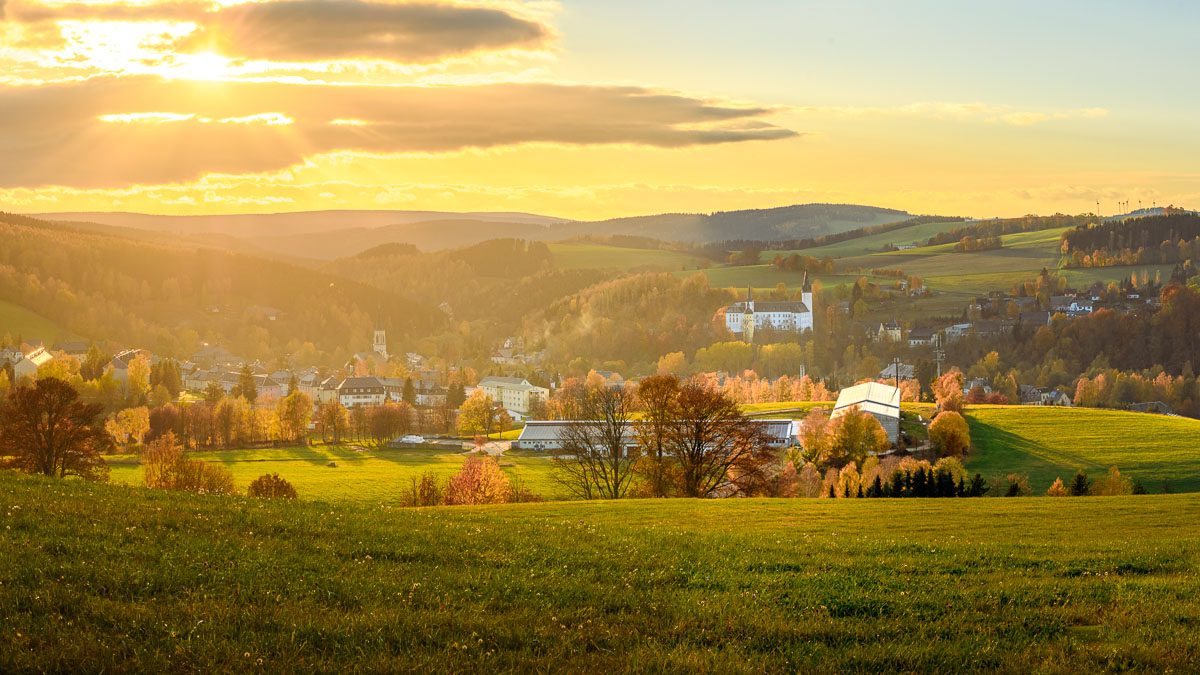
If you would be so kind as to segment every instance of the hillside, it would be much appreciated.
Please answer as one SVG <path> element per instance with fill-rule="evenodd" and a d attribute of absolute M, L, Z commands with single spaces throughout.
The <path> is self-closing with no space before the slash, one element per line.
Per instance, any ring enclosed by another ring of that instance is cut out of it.
<path fill-rule="evenodd" d="M 4 335 L 8 335 L 11 339 L 9 343 L 18 344 L 22 338 L 27 339 L 40 339 L 49 344 L 56 340 L 65 339 L 71 337 L 71 333 L 54 322 L 42 316 L 31 310 L 8 301 L 0 300 L 0 341 L 4 340 Z"/>
<path fill-rule="evenodd" d="M 312 350 L 335 362 L 370 344 L 370 332 L 381 317 L 395 342 L 443 329 L 447 319 L 441 311 L 399 295 L 282 262 L 228 252 L 130 239 L 27 219 L 0 217 L 0 299 L 35 312 L 65 330 L 84 338 L 145 347 L 162 356 L 187 357 L 204 341 L 218 343 L 244 357 L 264 359 L 300 350 L 309 341 Z"/>
<path fill-rule="evenodd" d="M 1200 492 L 1200 421 L 1186 418 L 1099 409 L 1028 406 L 971 406 L 967 415 L 974 453 L 967 464 L 968 471 L 994 476 L 1010 473 L 1028 473 L 1035 493 L 1042 494 L 1058 476 L 1068 483 L 1078 469 L 1084 469 L 1092 479 L 1102 477 L 1110 466 L 1117 465 L 1126 476 L 1140 479 L 1149 492 L 1161 492 L 1167 479 L 1173 491 Z"/>
<path fill-rule="evenodd" d="M 1200 668 L 1193 623 L 1200 610 L 1200 542 L 1192 534 L 1200 497 L 1190 495 L 1072 499 L 876 500 L 668 500 L 409 509 L 193 496 L 4 474 L 0 479 L 0 671 L 331 671 L 353 666 L 364 671 L 905 672 L 1190 672 Z"/>

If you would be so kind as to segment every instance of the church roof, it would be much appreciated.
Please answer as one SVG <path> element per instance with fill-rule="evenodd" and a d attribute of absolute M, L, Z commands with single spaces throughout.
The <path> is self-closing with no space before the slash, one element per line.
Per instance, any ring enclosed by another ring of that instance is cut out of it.
<path fill-rule="evenodd" d="M 777 312 L 806 313 L 809 310 L 805 303 L 798 301 L 755 301 L 753 311 L 766 313 Z M 746 303 L 740 302 L 731 306 L 728 311 L 738 313 L 746 311 Z"/>

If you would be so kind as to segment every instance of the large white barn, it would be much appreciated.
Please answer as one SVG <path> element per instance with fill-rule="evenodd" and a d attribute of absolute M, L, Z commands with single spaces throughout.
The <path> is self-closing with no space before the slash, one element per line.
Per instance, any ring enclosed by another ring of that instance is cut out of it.
<path fill-rule="evenodd" d="M 755 301 L 748 286 L 746 300 L 723 308 L 726 327 L 732 334 L 739 336 L 746 342 L 751 342 L 756 331 L 768 328 L 779 331 L 789 331 L 800 332 L 813 329 L 812 288 L 805 272 L 800 301 Z"/>
<path fill-rule="evenodd" d="M 856 406 L 874 417 L 879 421 L 887 435 L 889 442 L 896 443 L 899 437 L 901 391 L 896 387 L 875 382 L 869 382 L 841 389 L 831 417 L 835 418 L 842 414 L 852 406 Z"/>

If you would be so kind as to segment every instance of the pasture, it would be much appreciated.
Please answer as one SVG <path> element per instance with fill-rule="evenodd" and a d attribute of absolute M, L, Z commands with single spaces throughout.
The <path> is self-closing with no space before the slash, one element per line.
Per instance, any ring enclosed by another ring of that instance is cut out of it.
<path fill-rule="evenodd" d="M 249 483 L 263 474 L 276 473 L 292 483 L 301 499 L 344 503 L 395 504 L 411 485 L 411 481 L 427 471 L 444 481 L 460 469 L 465 455 L 439 450 L 358 448 L 350 445 L 336 446 L 316 445 L 309 447 L 295 447 L 207 452 L 189 452 L 187 457 L 223 464 L 233 472 L 236 487 L 244 492 Z M 535 494 L 547 499 L 557 498 L 560 487 L 550 476 L 550 461 L 543 457 L 504 457 L 499 458 L 500 465 L 509 475 Z M 111 469 L 111 482 L 139 486 L 143 484 L 143 468 L 134 456 L 113 456 L 108 458 Z M 337 467 L 327 466 L 332 461 Z"/>
<path fill-rule="evenodd" d="M 0 473 L 0 672 L 78 672 L 271 671 L 556 672 L 1194 672 L 1200 668 L 1200 541 L 1193 532 L 1200 495 L 1054 499 L 865 500 L 656 500 L 405 509 L 363 504 L 282 503 L 238 497 L 197 496 Z"/>
<path fill-rule="evenodd" d="M 664 250 L 627 248 L 587 243 L 548 243 L 556 267 L 563 269 L 616 269 L 624 271 L 645 270 L 665 271 L 694 270 L 700 265 L 702 259 L 679 252 Z"/>
<path fill-rule="evenodd" d="M 1036 494 L 1043 494 L 1058 476 L 1067 484 L 1079 468 L 1085 470 L 1092 479 L 1100 478 L 1115 464 L 1125 476 L 1140 479 L 1149 492 L 1161 492 L 1166 479 L 1174 491 L 1200 491 L 1200 421 L 1186 418 L 1110 410 L 1030 406 L 969 406 L 966 416 L 970 427 L 973 450 L 966 467 L 987 477 L 1026 472 Z"/>
<path fill-rule="evenodd" d="M 10 335 L 15 342 L 21 339 L 39 339 L 44 341 L 48 347 L 54 341 L 72 337 L 71 333 L 54 322 L 28 309 L 8 301 L 0 300 L 0 340 L 6 334 Z"/>

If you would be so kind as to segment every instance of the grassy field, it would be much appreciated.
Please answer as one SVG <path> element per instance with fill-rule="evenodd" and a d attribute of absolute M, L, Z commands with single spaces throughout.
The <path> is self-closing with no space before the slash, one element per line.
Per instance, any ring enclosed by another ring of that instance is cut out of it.
<path fill-rule="evenodd" d="M 0 340 L 6 332 L 15 339 L 22 338 L 26 340 L 35 339 L 40 339 L 48 345 L 56 341 L 73 337 L 71 333 L 50 320 L 30 310 L 10 302 L 0 300 Z"/>
<path fill-rule="evenodd" d="M 660 500 L 415 509 L 194 496 L 0 474 L 0 672 L 224 672 L 228 671 L 599 672 L 1194 672 L 1200 668 L 1200 541 L 1194 530 L 1200 495 L 1111 498 L 928 500 Z"/>
<path fill-rule="evenodd" d="M 1148 491 L 1159 492 L 1167 478 L 1175 491 L 1200 491 L 1200 420 L 1121 411 L 1031 406 L 970 406 L 967 417 L 971 430 L 973 455 L 967 464 L 968 471 L 982 473 L 985 477 L 1010 473 L 1028 473 L 1035 493 L 1042 494 L 1058 476 L 1068 483 L 1078 469 L 1084 469 L 1094 479 L 1103 476 L 1110 466 L 1118 465 L 1123 474 L 1140 479 Z"/>
<path fill-rule="evenodd" d="M 905 228 L 813 248 L 782 251 L 767 251 L 763 253 L 762 262 L 770 262 L 777 252 L 785 256 L 795 253 L 821 258 L 827 256 L 838 258 L 864 255 L 879 252 L 887 245 L 916 244 L 923 243 L 936 234 L 962 226 L 963 222 L 939 222 L 914 225 Z"/>
<path fill-rule="evenodd" d="M 662 271 L 695 270 L 701 259 L 681 253 L 672 251 L 626 248 L 594 244 L 564 243 L 549 243 L 555 266 L 564 269 L 606 269 L 635 270 L 653 269 Z"/>
<path fill-rule="evenodd" d="M 296 447 L 273 449 L 189 453 L 189 457 L 224 464 L 233 472 L 236 486 L 243 491 L 256 478 L 267 473 L 277 473 L 293 484 L 301 499 L 379 504 L 395 504 L 414 478 L 428 471 L 444 479 L 458 471 L 465 456 L 438 450 L 356 450 L 347 446 L 314 446 L 308 448 Z M 534 493 L 548 499 L 557 497 L 560 486 L 550 477 L 550 462 L 543 457 L 502 457 L 499 462 L 506 472 Z M 134 457 L 119 456 L 109 458 L 112 482 L 139 486 L 143 484 L 143 469 Z M 329 462 L 337 463 L 337 468 L 327 466 Z"/>

